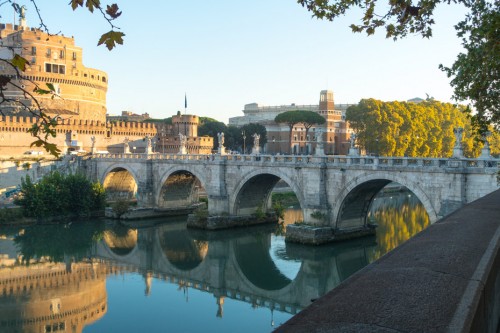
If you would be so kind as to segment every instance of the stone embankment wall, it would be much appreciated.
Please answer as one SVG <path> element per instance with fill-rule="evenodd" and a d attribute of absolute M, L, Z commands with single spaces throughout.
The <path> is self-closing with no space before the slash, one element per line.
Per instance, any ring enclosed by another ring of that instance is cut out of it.
<path fill-rule="evenodd" d="M 431 226 L 402 245 L 358 272 L 277 329 L 276 332 L 373 332 L 377 331 L 418 332 L 499 332 L 500 325 L 500 189 L 460 209 Z"/>

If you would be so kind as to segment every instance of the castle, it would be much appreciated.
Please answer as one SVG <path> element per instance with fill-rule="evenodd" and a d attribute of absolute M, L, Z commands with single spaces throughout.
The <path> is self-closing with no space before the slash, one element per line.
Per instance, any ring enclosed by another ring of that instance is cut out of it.
<path fill-rule="evenodd" d="M 109 121 L 106 117 L 106 96 L 108 84 L 107 74 L 103 71 L 83 66 L 83 49 L 75 45 L 74 38 L 61 35 L 50 35 L 36 28 L 29 28 L 22 13 L 19 19 L 19 25 L 0 24 L 0 75 L 10 79 L 3 92 L 5 97 L 0 104 L 0 155 L 7 156 L 20 155 L 27 151 L 35 138 L 27 132 L 33 125 L 39 122 L 39 118 L 26 110 L 26 107 L 38 112 L 36 102 L 21 89 L 31 93 L 37 87 L 48 90 L 47 84 L 53 84 L 55 95 L 49 94 L 33 95 L 42 110 L 53 119 L 57 119 L 56 138 L 49 138 L 64 154 L 71 151 L 88 152 L 107 151 L 113 153 L 131 152 L 140 153 L 146 152 L 148 143 L 153 141 L 153 150 L 169 153 L 177 153 L 182 149 L 179 134 L 185 135 L 183 144 L 186 152 L 199 154 L 210 153 L 213 145 L 213 139 L 208 137 L 197 138 L 198 117 L 190 115 L 176 115 L 173 124 L 131 121 Z M 17 54 L 30 62 L 25 71 L 18 72 L 8 63 Z"/>

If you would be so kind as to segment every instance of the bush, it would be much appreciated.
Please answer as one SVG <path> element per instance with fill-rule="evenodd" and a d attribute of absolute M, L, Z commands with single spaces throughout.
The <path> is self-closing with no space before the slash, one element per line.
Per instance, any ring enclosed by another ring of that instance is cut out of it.
<path fill-rule="evenodd" d="M 0 210 L 0 224 L 9 222 L 10 223 L 15 220 L 17 220 L 23 217 L 22 210 L 23 209 L 17 208 L 3 208 L 1 209 Z"/>
<path fill-rule="evenodd" d="M 38 184 L 34 184 L 31 180 L 29 176 L 22 180 L 20 195 L 14 202 L 21 206 L 25 216 L 40 219 L 57 216 L 71 216 L 80 217 L 89 216 L 92 212 L 104 209 L 105 194 L 102 185 L 87 180 L 85 176 L 81 174 L 76 174 L 64 175 L 58 172 L 53 172 L 43 177 Z"/>

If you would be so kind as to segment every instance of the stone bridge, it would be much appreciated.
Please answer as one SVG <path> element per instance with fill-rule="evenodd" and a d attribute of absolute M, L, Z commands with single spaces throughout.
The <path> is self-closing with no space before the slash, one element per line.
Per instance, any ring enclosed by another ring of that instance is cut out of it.
<path fill-rule="evenodd" d="M 276 227 L 271 225 L 254 227 L 252 234 L 243 229 L 219 233 L 186 228 L 184 219 L 178 222 L 170 222 L 159 226 L 135 229 L 136 228 L 118 227 L 105 231 L 103 239 L 92 249 L 90 256 L 94 259 L 109 264 L 116 269 L 138 272 L 144 276 L 146 294 L 154 292 L 153 278 L 167 281 L 213 294 L 218 300 L 217 304 L 222 305 L 220 298 L 226 297 L 243 301 L 259 306 L 295 314 L 310 304 L 312 299 L 316 299 L 336 286 L 353 272 L 370 263 L 369 256 L 376 244 L 374 238 L 367 238 L 358 242 L 337 244 L 317 256 L 315 249 L 294 244 L 286 244 L 286 256 L 297 262 L 296 271 L 283 273 L 276 262 L 280 257 L 270 255 L 273 251 L 271 231 Z"/>
<path fill-rule="evenodd" d="M 344 234 L 367 227 L 366 216 L 374 196 L 389 183 L 396 182 L 407 188 L 415 194 L 424 206 L 432 223 L 462 206 L 498 189 L 497 176 L 499 160 L 493 159 L 381 157 L 359 156 L 323 156 L 245 155 L 193 155 L 171 154 L 97 154 L 82 162 L 89 177 L 103 183 L 110 198 L 137 198 L 138 207 L 160 209 L 179 209 L 187 207 L 198 201 L 200 190 L 208 196 L 208 216 L 223 216 L 226 220 L 254 214 L 260 210 L 271 210 L 270 197 L 275 185 L 281 180 L 288 184 L 299 200 L 304 219 L 303 225 L 315 230 L 308 230 L 312 236 L 299 232 L 298 241 L 317 243 L 322 242 L 321 237 L 331 239 L 333 234 Z M 295 241 L 293 232 L 286 236 Z"/>

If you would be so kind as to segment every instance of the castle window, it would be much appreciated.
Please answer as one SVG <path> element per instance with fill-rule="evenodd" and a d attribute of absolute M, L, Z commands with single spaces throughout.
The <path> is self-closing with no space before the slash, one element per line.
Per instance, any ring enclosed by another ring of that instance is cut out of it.
<path fill-rule="evenodd" d="M 64 50 L 60 50 L 60 58 L 64 58 L 65 54 Z"/>
<path fill-rule="evenodd" d="M 32 57 L 31 62 L 31 64 L 36 64 L 36 57 Z"/>
<path fill-rule="evenodd" d="M 102 82 L 106 82 L 106 77 L 102 77 Z"/>
<path fill-rule="evenodd" d="M 37 47 L 33 46 L 32 45 L 31 52 L 32 55 L 36 55 L 36 48 Z"/>
<path fill-rule="evenodd" d="M 48 57 L 52 56 L 51 55 L 51 50 L 49 47 L 46 51 L 47 58 Z"/>
<path fill-rule="evenodd" d="M 76 52 L 73 52 L 72 55 L 72 60 L 76 60 L 77 59 L 77 55 Z"/>

